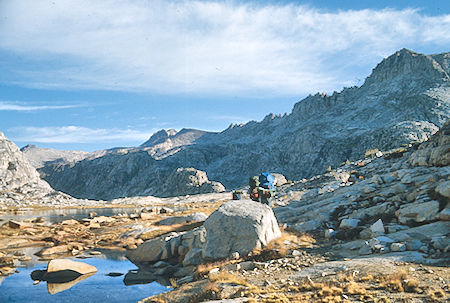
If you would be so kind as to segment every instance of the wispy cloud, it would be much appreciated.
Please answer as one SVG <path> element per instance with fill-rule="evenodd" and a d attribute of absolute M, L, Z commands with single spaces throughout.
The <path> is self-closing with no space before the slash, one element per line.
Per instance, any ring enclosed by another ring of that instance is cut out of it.
<path fill-rule="evenodd" d="M 305 6 L 293 4 L 263 5 L 230 1 L 153 1 L 107 0 L 103 1 L 83 0 L 49 1 L 19 0 L 0 2 L 0 50 L 15 54 L 35 63 L 33 70 L 24 65 L 10 71 L 11 76 L 1 76 L 2 81 L 30 86 L 54 88 L 81 88 L 174 93 L 236 94 L 251 91 L 273 93 L 307 93 L 340 89 L 343 84 L 355 82 L 349 70 L 364 67 L 369 71 L 380 59 L 403 47 L 420 48 L 425 45 L 447 47 L 450 43 L 450 14 L 429 17 L 414 9 L 394 10 L 355 10 L 328 12 Z M 43 58 L 46 65 L 36 66 Z"/>
<path fill-rule="evenodd" d="M 0 111 L 35 111 L 50 110 L 67 109 L 80 107 L 85 106 L 80 104 L 64 105 L 26 105 L 25 103 L 19 102 L 12 102 L 0 101 Z"/>
<path fill-rule="evenodd" d="M 117 144 L 133 142 L 145 142 L 155 130 L 146 131 L 142 131 L 130 129 L 120 129 L 114 128 L 112 129 L 90 128 L 78 126 L 63 126 L 61 127 L 16 127 L 8 130 L 12 135 L 13 141 L 32 143 L 86 143 L 110 143 Z"/>

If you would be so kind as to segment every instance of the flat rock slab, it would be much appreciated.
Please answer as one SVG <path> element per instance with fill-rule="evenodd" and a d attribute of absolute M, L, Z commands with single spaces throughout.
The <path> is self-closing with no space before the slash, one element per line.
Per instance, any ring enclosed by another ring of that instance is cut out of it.
<path fill-rule="evenodd" d="M 55 260 L 51 260 L 48 264 L 47 273 L 62 271 L 69 270 L 74 271 L 82 275 L 97 272 L 97 268 L 93 266 L 85 263 L 69 260 L 71 259 L 53 259 Z"/>
<path fill-rule="evenodd" d="M 308 277 L 314 278 L 331 275 L 336 275 L 345 272 L 361 271 L 362 269 L 373 274 L 391 274 L 396 271 L 395 262 L 424 262 L 423 254 L 416 252 L 403 252 L 401 253 L 395 253 L 379 255 L 374 256 L 357 258 L 346 261 L 335 261 L 320 263 L 304 269 L 290 276 L 291 279 L 296 280 L 301 280 Z"/>

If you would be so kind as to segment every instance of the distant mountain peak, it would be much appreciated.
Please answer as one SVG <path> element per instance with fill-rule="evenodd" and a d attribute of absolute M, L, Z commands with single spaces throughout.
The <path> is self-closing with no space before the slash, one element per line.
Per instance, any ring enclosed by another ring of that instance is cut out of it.
<path fill-rule="evenodd" d="M 37 147 L 37 146 L 33 144 L 28 144 L 26 145 L 20 149 L 21 152 L 25 152 L 30 150 L 38 148 Z"/>
<path fill-rule="evenodd" d="M 434 56 L 417 53 L 408 49 L 403 48 L 381 61 L 373 70 L 371 74 L 365 81 L 364 85 L 370 85 L 375 83 L 379 84 L 388 81 L 402 81 L 406 79 L 423 80 L 426 82 L 439 82 L 446 79 L 449 80 L 449 76 L 439 62 L 435 60 Z"/>
<path fill-rule="evenodd" d="M 147 141 L 140 145 L 142 147 L 148 147 L 156 145 L 164 142 L 171 137 L 175 136 L 178 132 L 174 129 L 170 129 L 166 130 L 167 129 L 162 129 L 152 134 L 152 135 Z"/>

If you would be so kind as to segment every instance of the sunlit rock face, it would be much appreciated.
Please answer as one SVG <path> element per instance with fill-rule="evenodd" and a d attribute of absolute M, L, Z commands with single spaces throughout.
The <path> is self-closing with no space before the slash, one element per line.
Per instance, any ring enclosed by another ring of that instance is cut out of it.
<path fill-rule="evenodd" d="M 50 204 L 54 205 L 59 203 L 59 205 L 76 200 L 65 194 L 57 192 L 51 188 L 47 182 L 41 179 L 39 174 L 33 166 L 29 162 L 16 145 L 10 141 L 0 131 L 0 206 L 4 207 L 9 206 L 22 206 Z"/>
<path fill-rule="evenodd" d="M 415 141 L 427 140 L 450 116 L 450 100 L 449 53 L 426 55 L 402 49 L 380 62 L 373 70 L 362 86 L 346 88 L 331 95 L 323 94 L 310 95 L 296 104 L 291 113 L 281 116 L 269 114 L 260 122 L 253 121 L 240 125 L 233 125 L 219 133 L 209 133 L 196 130 L 166 130 L 156 133 L 144 144 L 136 148 L 116 149 L 102 152 L 75 163 L 50 164 L 40 169 L 40 173 L 53 187 L 78 197 L 104 199 L 135 195 L 171 196 L 184 193 L 174 187 L 174 193 L 167 189 L 165 180 L 180 168 L 193 168 L 206 172 L 209 179 L 219 182 L 229 189 L 246 184 L 249 176 L 265 171 L 278 172 L 293 180 L 311 176 L 324 172 L 328 166 L 335 167 L 347 160 L 361 159 L 368 149 L 388 150 Z M 195 193 L 190 188 L 185 194 Z"/>

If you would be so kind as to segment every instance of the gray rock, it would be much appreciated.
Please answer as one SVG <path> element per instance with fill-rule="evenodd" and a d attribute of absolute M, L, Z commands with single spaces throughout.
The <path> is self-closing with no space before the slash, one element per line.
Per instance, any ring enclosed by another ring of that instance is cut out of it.
<path fill-rule="evenodd" d="M 274 175 L 275 180 L 274 184 L 277 186 L 281 186 L 287 183 L 287 180 L 285 176 L 279 173 L 272 173 L 273 177 Z"/>
<path fill-rule="evenodd" d="M 206 229 L 202 226 L 185 233 L 185 234 L 182 235 L 182 245 L 188 248 L 188 249 L 195 248 L 202 248 L 204 244 L 206 241 Z"/>
<path fill-rule="evenodd" d="M 450 181 L 443 181 L 438 184 L 438 185 L 435 189 L 436 192 L 440 194 L 440 195 L 445 197 L 449 199 L 450 199 Z"/>
<path fill-rule="evenodd" d="M 371 225 L 370 229 L 372 233 L 377 234 L 383 234 L 385 233 L 385 229 L 383 223 L 381 219 L 380 219 L 375 222 L 375 223 Z"/>
<path fill-rule="evenodd" d="M 202 256 L 202 249 L 200 248 L 193 248 L 191 249 L 190 249 L 183 260 L 183 266 L 196 265 L 200 264 L 204 262 L 204 260 Z"/>
<path fill-rule="evenodd" d="M 343 219 L 340 224 L 339 228 L 344 229 L 352 229 L 357 227 L 360 221 L 359 219 Z"/>
<path fill-rule="evenodd" d="M 420 249 L 423 245 L 423 243 L 419 240 L 410 240 L 412 241 L 408 241 L 405 243 L 407 251 L 416 251 Z"/>
<path fill-rule="evenodd" d="M 240 264 L 241 270 L 252 270 L 256 268 L 255 262 L 251 261 L 247 261 L 239 263 Z"/>
<path fill-rule="evenodd" d="M 362 246 L 360 248 L 358 252 L 359 255 L 367 255 L 372 254 L 372 247 L 368 242 L 364 242 Z"/>
<path fill-rule="evenodd" d="M 328 239 L 334 236 L 335 234 L 335 233 L 334 229 L 333 229 L 327 228 L 329 229 L 325 229 L 324 233 L 324 237 Z"/>
<path fill-rule="evenodd" d="M 438 219 L 444 221 L 450 221 L 450 208 L 447 207 L 443 209 L 437 216 Z"/>
<path fill-rule="evenodd" d="M 391 251 L 396 252 L 402 252 L 407 250 L 407 248 L 405 244 L 403 243 L 392 243 L 390 246 Z"/>
<path fill-rule="evenodd" d="M 207 232 L 207 237 L 203 252 L 203 257 L 207 259 L 215 259 L 228 258 L 234 252 L 244 255 L 252 251 L 256 248 L 261 248 L 267 245 L 270 241 L 282 236 L 276 219 L 271 208 L 263 204 L 249 200 L 236 200 L 225 203 L 216 211 L 208 217 L 204 224 Z"/>
<path fill-rule="evenodd" d="M 323 223 L 321 220 L 309 220 L 309 221 L 298 223 L 292 226 L 292 228 L 301 233 L 306 233 L 315 231 L 322 227 Z"/>
<path fill-rule="evenodd" d="M 158 225 L 170 225 L 179 224 L 197 221 L 202 221 L 206 220 L 208 216 L 203 213 L 197 212 L 195 213 L 183 216 L 176 216 L 167 218 L 162 220 L 158 222 Z"/>
<path fill-rule="evenodd" d="M 437 215 L 439 211 L 439 202 L 434 200 L 428 202 L 420 203 L 422 202 L 417 202 L 404 205 L 396 212 L 399 222 L 405 224 L 411 221 L 416 222 L 424 222 L 436 219 Z"/>
<path fill-rule="evenodd" d="M 153 262 L 165 259 L 169 256 L 168 250 L 170 247 L 168 249 L 166 241 L 162 236 L 157 238 L 153 239 L 143 242 L 138 248 L 134 250 L 128 251 L 126 255 L 129 260 L 135 263 L 146 262 Z"/>

